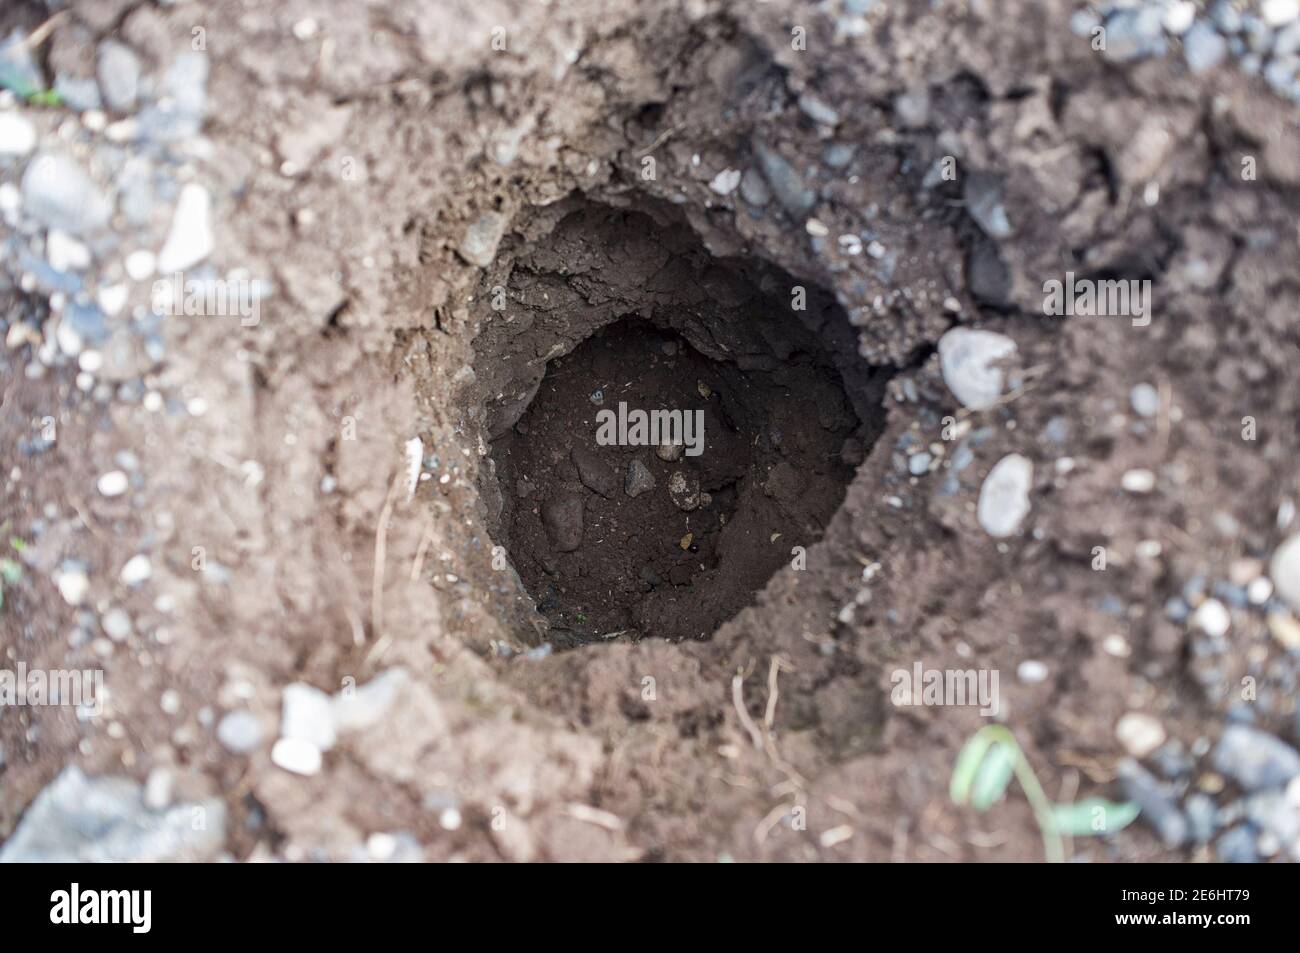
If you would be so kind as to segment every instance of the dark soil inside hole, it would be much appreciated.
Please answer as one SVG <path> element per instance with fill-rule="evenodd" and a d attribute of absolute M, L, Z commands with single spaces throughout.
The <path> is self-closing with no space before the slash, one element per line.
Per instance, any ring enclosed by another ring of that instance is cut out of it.
<path fill-rule="evenodd" d="M 822 528 L 841 502 L 861 450 L 853 435 L 862 426 L 825 356 L 793 349 L 813 340 L 794 318 L 790 357 L 773 371 L 741 370 L 735 364 L 707 358 L 680 337 L 634 317 L 600 330 L 566 357 L 553 361 L 535 399 L 515 427 L 492 444 L 504 500 L 502 526 L 519 574 L 551 626 L 552 643 L 559 647 L 618 637 L 704 638 L 748 603 L 777 568 L 798 563 L 800 553 L 821 538 Z M 645 446 L 634 427 L 628 429 L 629 445 L 601 445 L 602 410 L 618 416 L 623 411 L 681 410 L 702 424 L 702 439 L 685 447 Z"/>

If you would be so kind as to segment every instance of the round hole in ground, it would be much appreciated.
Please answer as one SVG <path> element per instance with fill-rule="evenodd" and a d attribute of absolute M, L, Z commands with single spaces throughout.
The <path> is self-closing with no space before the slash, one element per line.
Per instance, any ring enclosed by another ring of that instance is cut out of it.
<path fill-rule="evenodd" d="M 881 400 L 886 377 L 857 358 L 854 331 L 829 293 L 756 257 L 714 257 L 672 208 L 625 209 L 580 200 L 553 212 L 534 240 L 515 250 L 507 274 L 494 276 L 497 306 L 475 341 L 475 373 L 483 387 L 490 462 L 479 485 L 494 541 L 504 548 L 543 621 L 547 639 L 556 649 L 617 638 L 706 638 L 750 602 L 775 571 L 798 571 L 843 499 L 846 486 L 883 426 Z"/>

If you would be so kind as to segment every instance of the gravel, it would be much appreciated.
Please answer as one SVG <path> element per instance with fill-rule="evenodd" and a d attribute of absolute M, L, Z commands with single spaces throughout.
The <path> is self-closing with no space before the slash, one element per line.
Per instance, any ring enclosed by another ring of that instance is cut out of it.
<path fill-rule="evenodd" d="M 1286 785 L 1290 779 L 1300 774 L 1300 753 L 1275 736 L 1249 725 L 1231 724 L 1225 730 L 1212 755 L 1212 763 L 1215 770 L 1234 779 L 1244 789 L 1252 792 Z"/>
<path fill-rule="evenodd" d="M 42 153 L 29 163 L 21 182 L 24 211 L 44 227 L 59 229 L 74 235 L 83 235 L 97 231 L 106 225 L 112 212 L 112 202 L 80 165 L 66 156 L 55 153 Z"/>
<path fill-rule="evenodd" d="M 29 806 L 17 829 L 0 850 L 0 863 L 122 863 L 209 860 L 220 850 L 225 838 L 225 804 L 217 797 L 194 803 L 179 803 L 165 810 L 151 810 L 145 805 L 143 788 L 128 777 L 87 778 L 77 766 L 68 766 Z"/>

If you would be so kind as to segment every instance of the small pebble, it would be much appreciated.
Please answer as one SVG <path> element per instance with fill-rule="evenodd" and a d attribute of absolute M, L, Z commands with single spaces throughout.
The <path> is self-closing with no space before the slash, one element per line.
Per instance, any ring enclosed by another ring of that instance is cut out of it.
<path fill-rule="evenodd" d="M 246 754 L 258 748 L 262 741 L 263 735 L 260 723 L 256 717 L 246 710 L 236 710 L 225 715 L 217 725 L 217 739 L 227 750 L 237 754 Z"/>
<path fill-rule="evenodd" d="M 1036 684 L 1044 682 L 1047 678 L 1049 673 L 1048 667 L 1042 661 L 1032 660 L 1024 660 L 1017 666 L 1017 677 L 1024 684 Z"/>
<path fill-rule="evenodd" d="M 1159 720 L 1150 715 L 1138 712 L 1129 712 L 1120 718 L 1116 727 L 1116 737 L 1132 757 L 1143 758 L 1155 751 L 1166 739 L 1166 732 Z"/>
<path fill-rule="evenodd" d="M 1154 472 L 1139 468 L 1126 471 L 1121 478 L 1121 487 L 1130 493 L 1141 494 L 1149 493 L 1154 489 L 1156 480 Z"/>
<path fill-rule="evenodd" d="M 977 519 L 983 529 L 995 538 L 1004 538 L 1013 535 L 1031 510 L 1029 495 L 1033 479 L 1033 463 L 1020 454 L 1009 454 L 1001 459 L 989 473 L 982 485 L 977 506 Z"/>
<path fill-rule="evenodd" d="M 148 556 L 143 554 L 138 554 L 130 559 L 123 567 L 119 577 L 122 582 L 129 586 L 135 586 L 143 583 L 150 579 L 152 574 L 151 562 Z"/>
<path fill-rule="evenodd" d="M 1159 410 L 1159 397 L 1157 389 L 1149 383 L 1140 383 L 1132 388 L 1130 395 L 1130 402 L 1133 410 L 1141 416 L 1148 418 L 1154 417 Z"/>
<path fill-rule="evenodd" d="M 97 488 L 101 495 L 110 498 L 118 497 L 125 493 L 129 487 L 129 479 L 126 473 L 120 470 L 115 470 L 103 474 L 97 482 Z"/>
<path fill-rule="evenodd" d="M 272 763 L 286 771 L 303 776 L 312 776 L 320 771 L 322 764 L 322 753 L 307 740 L 291 738 L 280 738 L 273 747 L 271 754 Z"/>
<path fill-rule="evenodd" d="M 1192 621 L 1194 625 L 1213 637 L 1221 637 L 1227 633 L 1231 623 L 1230 615 L 1227 608 L 1217 599 L 1212 598 L 1203 601 L 1193 614 Z"/>

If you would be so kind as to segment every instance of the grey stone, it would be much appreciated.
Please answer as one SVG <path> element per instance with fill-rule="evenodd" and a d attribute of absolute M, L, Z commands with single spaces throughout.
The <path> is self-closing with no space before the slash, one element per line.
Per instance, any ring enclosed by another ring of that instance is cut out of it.
<path fill-rule="evenodd" d="M 965 205 L 968 213 L 985 233 L 995 239 L 1004 239 L 1010 236 L 1013 230 L 1003 204 L 1003 188 L 1001 176 L 976 170 L 967 176 L 963 190 Z"/>
<path fill-rule="evenodd" d="M 86 344 L 99 345 L 106 341 L 109 336 L 105 315 L 96 305 L 73 299 L 65 308 L 62 315 L 62 322 L 72 329 Z"/>
<path fill-rule="evenodd" d="M 1288 802 L 1285 794 L 1280 791 L 1269 791 L 1256 794 L 1246 799 L 1245 812 L 1248 819 L 1262 830 L 1271 834 L 1279 840 L 1293 859 L 1300 859 L 1300 813 Z"/>
<path fill-rule="evenodd" d="M 101 617 L 101 626 L 108 637 L 113 641 L 122 642 L 130 635 L 132 628 L 130 616 L 123 610 L 119 608 L 112 608 Z"/>
<path fill-rule="evenodd" d="M 925 126 L 929 119 L 930 99 L 928 88 L 922 86 L 907 91 L 897 96 L 894 102 L 894 112 L 903 126 L 909 128 L 917 128 Z"/>
<path fill-rule="evenodd" d="M 1214 28 L 1204 21 L 1197 21 L 1187 32 L 1182 40 L 1184 53 L 1189 69 L 1196 74 L 1204 73 L 1218 65 L 1225 59 L 1228 53 L 1227 42 Z"/>
<path fill-rule="evenodd" d="M 856 146 L 848 143 L 832 143 L 824 149 L 822 159 L 827 166 L 836 169 L 842 169 L 847 167 L 852 161 L 856 153 Z"/>
<path fill-rule="evenodd" d="M 134 110 L 137 103 L 141 73 L 141 65 L 138 57 L 128 46 L 114 40 L 107 40 L 99 46 L 97 62 L 97 77 L 105 104 L 112 110 L 119 113 L 128 113 Z"/>
<path fill-rule="evenodd" d="M 506 217 L 498 212 L 490 211 L 482 214 L 467 228 L 458 250 L 462 258 L 470 264 L 485 268 L 495 257 L 498 246 L 504 234 L 507 223 Z"/>
<path fill-rule="evenodd" d="M 765 181 L 759 173 L 753 169 L 747 169 L 742 176 L 740 186 L 740 192 L 743 199 L 749 204 L 760 208 L 765 206 L 771 201 L 771 193 Z"/>
<path fill-rule="evenodd" d="M 1226 863 L 1256 863 L 1259 859 L 1256 845 L 1258 836 L 1249 824 L 1236 827 L 1225 833 L 1214 846 L 1219 860 Z"/>
<path fill-rule="evenodd" d="M 607 499 L 612 499 L 618 494 L 619 482 L 615 471 L 594 452 L 584 447 L 573 447 L 570 453 L 570 459 L 578 470 L 579 478 L 584 485 Z"/>
<path fill-rule="evenodd" d="M 1252 726 L 1241 724 L 1233 724 L 1226 727 L 1221 738 L 1212 755 L 1212 764 L 1217 771 L 1234 779 L 1244 789 L 1252 792 L 1285 785 L 1293 776 L 1300 775 L 1300 753 L 1276 737 Z"/>
<path fill-rule="evenodd" d="M 1002 394 L 1004 383 L 1004 371 L 996 364 L 1016 352 L 1016 342 L 1007 336 L 991 331 L 957 327 L 949 330 L 941 337 L 938 346 L 942 376 L 949 389 L 962 405 L 973 410 L 983 410 L 994 404 Z"/>
<path fill-rule="evenodd" d="M 1159 395 L 1157 389 L 1149 383 L 1139 383 L 1133 387 L 1130 393 L 1130 403 L 1134 411 L 1143 417 L 1150 418 L 1155 416 L 1159 408 Z"/>
<path fill-rule="evenodd" d="M 816 195 L 792 165 L 779 154 L 756 141 L 754 150 L 764 176 L 778 202 L 793 219 L 801 221 L 812 209 L 816 201 Z"/>
<path fill-rule="evenodd" d="M 27 167 L 21 182 L 24 210 L 46 228 L 56 228 L 75 235 L 81 235 L 96 231 L 107 223 L 112 212 L 112 202 L 80 166 L 63 154 L 43 153 L 36 156 Z"/>
<path fill-rule="evenodd" d="M 45 90 L 44 78 L 27 42 L 27 37 L 19 30 L 15 30 L 0 46 L 0 88 L 7 88 L 24 98 Z"/>
<path fill-rule="evenodd" d="M 542 504 L 541 515 L 543 526 L 552 546 L 559 552 L 570 552 L 578 549 L 582 542 L 583 526 L 583 501 L 579 496 L 565 495 Z"/>
<path fill-rule="evenodd" d="M 1163 55 L 1168 47 L 1163 32 L 1162 22 L 1164 11 L 1163 6 L 1152 6 L 1118 11 L 1110 16 L 1105 23 L 1105 48 L 1102 55 L 1116 62 L 1127 62 L 1147 57 Z"/>
<path fill-rule="evenodd" d="M 1288 602 L 1295 611 L 1300 612 L 1300 532 L 1285 540 L 1275 551 L 1270 561 L 1269 574 L 1278 595 Z"/>
<path fill-rule="evenodd" d="M 1030 511 L 1029 493 L 1033 478 L 1033 466 L 1031 461 L 1019 454 L 1009 454 L 1001 459 L 990 471 L 982 486 L 977 506 L 977 516 L 980 526 L 994 538 L 1004 538 L 1014 534 Z"/>
<path fill-rule="evenodd" d="M 1178 808 L 1173 795 L 1173 787 L 1160 782 L 1133 759 L 1125 758 L 1118 767 L 1118 777 L 1126 798 L 1136 804 L 1140 809 L 1142 818 L 1159 835 L 1166 846 L 1175 847 L 1185 844 L 1190 836 L 1189 824 Z"/>
<path fill-rule="evenodd" d="M 220 799 L 212 798 L 193 803 L 179 803 L 164 810 L 152 811 L 145 807 L 142 786 L 126 777 L 87 778 L 75 765 L 67 767 L 29 806 L 15 832 L 0 849 L 0 863 L 49 862 L 73 863 L 202 861 L 211 859 L 222 847 L 225 837 L 225 805 Z"/>
<path fill-rule="evenodd" d="M 1242 15 L 1229 0 L 1216 0 L 1210 11 L 1214 23 L 1225 33 L 1238 33 L 1242 28 Z"/>
<path fill-rule="evenodd" d="M 626 475 L 624 488 L 626 493 L 629 497 L 634 498 L 654 488 L 656 484 L 656 479 L 646 464 L 638 458 L 634 458 L 629 464 Z"/>
<path fill-rule="evenodd" d="M 226 714 L 218 724 L 216 733 L 219 741 L 226 749 L 236 754 L 247 754 L 257 749 L 262 744 L 263 734 L 261 724 L 253 714 L 245 710 L 235 710 Z"/>
<path fill-rule="evenodd" d="M 1191 837 L 1196 843 L 1205 844 L 1212 838 L 1217 827 L 1217 807 L 1212 798 L 1200 792 L 1188 796 L 1184 804 L 1184 812 L 1189 824 Z"/>
<path fill-rule="evenodd" d="M 332 699 L 334 725 L 339 733 L 365 730 L 381 722 L 393 709 L 398 697 L 410 681 L 410 674 L 405 668 L 397 667 L 383 672 L 363 685 L 336 693 Z"/>
<path fill-rule="evenodd" d="M 798 105 L 802 112 L 815 122 L 823 125 L 834 126 L 838 124 L 840 118 L 838 112 L 832 107 L 811 93 L 805 92 L 798 98 Z"/>
<path fill-rule="evenodd" d="M 74 111 L 80 112 L 101 109 L 102 101 L 98 85 L 94 79 L 87 77 L 83 78 L 61 73 L 56 76 L 54 88 L 66 105 Z"/>
<path fill-rule="evenodd" d="M 1011 281 L 1010 272 L 1002 258 L 996 243 L 985 239 L 974 243 L 969 253 L 966 265 L 967 282 L 970 293 L 976 301 L 997 308 L 1008 307 Z"/>
<path fill-rule="evenodd" d="M 670 477 L 668 489 L 670 497 L 678 509 L 688 512 L 698 508 L 700 501 L 700 489 L 698 476 L 682 471 L 675 471 Z"/>

